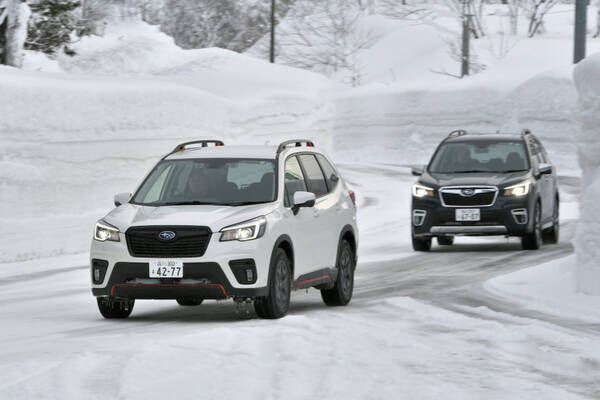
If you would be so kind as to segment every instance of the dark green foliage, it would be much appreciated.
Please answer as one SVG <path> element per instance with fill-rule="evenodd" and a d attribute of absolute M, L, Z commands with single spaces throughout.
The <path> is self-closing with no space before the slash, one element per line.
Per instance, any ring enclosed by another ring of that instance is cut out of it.
<path fill-rule="evenodd" d="M 63 49 L 68 53 L 73 52 L 66 47 L 71 41 L 71 34 L 77 27 L 77 21 L 72 12 L 80 6 L 80 2 L 72 0 L 40 0 L 39 2 L 31 5 L 32 15 L 29 22 L 27 39 L 25 45 L 26 49 L 44 52 L 49 55 L 55 54 L 58 50 Z"/>

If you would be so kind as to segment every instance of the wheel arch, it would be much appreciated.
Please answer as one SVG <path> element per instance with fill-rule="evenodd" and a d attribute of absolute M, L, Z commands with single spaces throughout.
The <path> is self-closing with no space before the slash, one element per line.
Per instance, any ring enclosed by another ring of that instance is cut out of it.
<path fill-rule="evenodd" d="M 357 247 L 358 245 L 353 227 L 350 225 L 345 225 L 342 229 L 339 236 L 338 245 L 338 256 L 340 250 L 342 241 L 347 240 L 351 247 L 354 254 L 355 262 L 357 258 Z M 337 265 L 337 258 L 336 260 L 336 267 Z M 355 269 L 356 267 L 356 261 L 355 263 Z"/>
<path fill-rule="evenodd" d="M 270 261 L 269 270 L 269 281 L 270 283 L 273 261 L 273 257 L 275 256 L 276 250 L 280 248 L 284 250 L 289 260 L 290 260 L 291 268 L 292 279 L 294 278 L 295 266 L 294 251 L 293 244 L 291 239 L 287 234 L 283 234 L 276 240 L 274 244 Z"/>

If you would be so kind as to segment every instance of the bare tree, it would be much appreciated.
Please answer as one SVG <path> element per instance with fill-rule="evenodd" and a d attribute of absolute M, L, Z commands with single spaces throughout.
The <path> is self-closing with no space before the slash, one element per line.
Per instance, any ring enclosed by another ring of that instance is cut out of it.
<path fill-rule="evenodd" d="M 361 26 L 360 21 L 361 17 L 368 15 L 369 9 L 364 2 L 352 2 L 345 0 L 321 0 L 317 2 L 306 0 L 299 0 L 289 12 L 286 24 L 280 28 L 278 46 L 280 58 L 284 63 L 307 69 L 314 69 L 326 73 L 335 73 L 343 70 L 350 74 L 349 82 L 354 86 L 360 85 L 361 79 L 362 66 L 359 60 L 359 52 L 371 46 L 376 38 L 373 32 Z"/>
<path fill-rule="evenodd" d="M 524 0 L 524 6 L 526 14 L 529 20 L 528 31 L 528 37 L 532 37 L 539 33 L 543 31 L 544 17 L 555 5 L 559 4 L 561 0 Z"/>
<path fill-rule="evenodd" d="M 0 33 L 3 37 L 0 43 L 3 47 L 0 51 L 0 63 L 20 68 L 23 62 L 23 49 L 27 34 L 27 22 L 31 13 L 30 9 L 24 0 L 2 0 L 0 4 Z"/>
<path fill-rule="evenodd" d="M 510 35 L 518 35 L 518 21 L 521 9 L 523 5 L 523 0 L 505 0 L 508 9 L 510 26 Z"/>

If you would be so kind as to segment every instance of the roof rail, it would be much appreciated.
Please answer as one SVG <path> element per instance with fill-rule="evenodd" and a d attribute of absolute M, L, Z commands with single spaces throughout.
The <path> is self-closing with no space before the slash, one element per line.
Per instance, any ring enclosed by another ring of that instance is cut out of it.
<path fill-rule="evenodd" d="M 190 145 L 199 144 L 200 146 L 198 147 L 208 147 L 208 144 L 213 144 L 216 146 L 214 147 L 224 146 L 224 142 L 220 140 L 199 140 L 195 141 L 185 142 L 178 145 L 169 153 L 163 157 L 163 159 L 175 153 L 185 150 Z"/>
<path fill-rule="evenodd" d="M 308 147 L 314 147 L 314 143 L 310 140 L 306 139 L 295 139 L 293 140 L 288 140 L 281 143 L 278 147 L 277 151 L 277 155 L 278 155 L 290 145 L 296 145 L 293 147 L 301 147 L 303 143 Z"/>
<path fill-rule="evenodd" d="M 527 128 L 523 128 L 521 132 L 521 136 L 531 135 L 533 134 L 531 130 Z"/>
<path fill-rule="evenodd" d="M 469 133 L 465 130 L 461 129 L 459 130 L 455 130 L 449 133 L 447 137 L 450 138 L 458 137 L 463 136 L 468 134 Z"/>

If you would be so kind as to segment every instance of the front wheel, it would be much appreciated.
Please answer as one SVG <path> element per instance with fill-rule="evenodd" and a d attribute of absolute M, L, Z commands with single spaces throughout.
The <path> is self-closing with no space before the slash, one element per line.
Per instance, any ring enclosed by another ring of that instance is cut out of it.
<path fill-rule="evenodd" d="M 414 250 L 417 251 L 425 252 L 430 251 L 432 244 L 432 239 L 431 237 L 427 238 L 424 238 L 416 237 L 413 233 L 412 238 L 412 245 Z"/>
<path fill-rule="evenodd" d="M 330 289 L 321 289 L 321 295 L 324 303 L 329 306 L 343 306 L 348 304 L 352 298 L 354 281 L 355 264 L 356 264 L 354 252 L 349 242 L 345 240 L 343 240 L 340 246 L 337 263 L 337 278 L 334 287 Z"/>
<path fill-rule="evenodd" d="M 128 317 L 131 313 L 133 309 L 135 303 L 135 299 L 117 299 L 110 297 L 98 297 L 97 302 L 99 310 L 102 316 L 107 319 L 123 319 Z"/>
<path fill-rule="evenodd" d="M 203 300 L 204 299 L 190 298 L 179 298 L 175 300 L 177 301 L 177 303 L 182 306 L 198 306 L 202 304 Z"/>
<path fill-rule="evenodd" d="M 269 296 L 262 298 L 258 298 L 254 300 L 254 306 L 256 313 L 260 318 L 271 319 L 277 319 L 285 316 L 289 308 L 290 301 L 292 280 L 291 275 L 291 265 L 288 257 L 284 249 L 278 248 L 272 260 L 270 276 L 268 287 L 269 287 Z"/>
<path fill-rule="evenodd" d="M 529 233 L 522 237 L 522 245 L 523 249 L 530 250 L 536 250 L 540 248 L 542 244 L 541 214 L 541 208 L 539 203 L 536 203 L 533 215 L 534 216 L 533 227 L 533 231 Z"/>
<path fill-rule="evenodd" d="M 558 198 L 554 201 L 553 219 L 553 223 L 552 227 L 546 230 L 542 234 L 543 242 L 550 244 L 557 244 L 559 241 L 559 232 L 560 228 L 559 217 L 559 202 Z"/>

